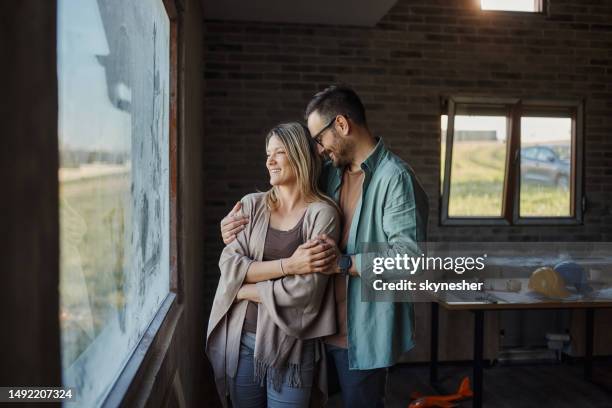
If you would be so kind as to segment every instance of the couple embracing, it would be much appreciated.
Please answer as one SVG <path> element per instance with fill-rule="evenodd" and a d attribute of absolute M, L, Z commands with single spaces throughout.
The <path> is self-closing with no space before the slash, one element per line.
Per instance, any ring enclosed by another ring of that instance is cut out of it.
<path fill-rule="evenodd" d="M 387 369 L 396 363 L 401 354 L 414 346 L 414 311 L 411 303 L 361 302 L 360 243 L 386 243 L 391 250 L 405 242 L 425 242 L 428 208 L 426 194 L 410 168 L 369 131 L 362 101 L 352 89 L 342 86 L 332 86 L 315 95 L 306 108 L 307 127 L 299 123 L 281 124 L 271 130 L 264 141 L 271 187 L 267 192 L 250 194 L 244 197 L 220 223 L 225 246 L 219 262 L 221 273 L 208 324 L 206 352 L 212 364 L 218 391 L 225 407 L 228 395 L 234 408 L 324 406 L 327 400 L 328 368 L 335 367 L 345 407 L 383 407 Z M 321 157 L 329 159 L 323 165 Z"/>

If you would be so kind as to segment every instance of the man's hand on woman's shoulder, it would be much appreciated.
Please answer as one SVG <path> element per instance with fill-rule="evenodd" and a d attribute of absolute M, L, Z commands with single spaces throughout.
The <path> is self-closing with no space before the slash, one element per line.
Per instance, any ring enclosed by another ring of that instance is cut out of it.
<path fill-rule="evenodd" d="M 220 226 L 222 238 L 225 245 L 228 245 L 236 239 L 236 235 L 245 228 L 245 226 L 249 221 L 249 217 L 241 214 L 242 204 L 239 200 L 232 209 L 221 221 Z"/>

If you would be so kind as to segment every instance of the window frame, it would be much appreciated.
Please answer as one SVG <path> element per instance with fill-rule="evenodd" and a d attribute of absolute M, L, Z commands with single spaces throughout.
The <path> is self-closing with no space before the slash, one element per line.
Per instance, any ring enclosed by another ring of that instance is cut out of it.
<path fill-rule="evenodd" d="M 514 199 L 513 225 L 583 225 L 583 213 L 585 209 L 584 184 L 584 114 L 583 101 L 571 100 L 560 100 L 556 101 L 544 100 L 526 100 L 522 102 L 523 110 L 528 113 L 527 117 L 533 117 L 539 115 L 567 114 L 572 122 L 571 137 L 570 184 L 570 201 L 571 215 L 567 217 L 521 217 L 519 213 L 520 209 L 520 157 L 518 157 L 515 176 L 518 181 Z M 520 125 L 519 127 L 519 150 L 520 148 Z"/>
<path fill-rule="evenodd" d="M 445 145 L 444 168 L 440 200 L 440 226 L 472 226 L 553 225 L 582 225 L 585 206 L 584 191 L 584 144 L 583 140 L 584 114 L 584 102 L 580 100 L 551 100 L 507 98 L 461 96 L 450 96 L 444 100 L 442 115 L 447 114 L 447 124 Z M 458 105 L 478 107 L 505 107 L 507 122 L 506 162 L 503 186 L 502 211 L 500 217 L 471 216 L 450 217 L 448 213 L 450 194 L 450 187 L 454 133 L 454 123 Z M 520 207 L 520 170 L 521 118 L 537 116 L 552 117 L 556 114 L 560 117 L 569 117 L 572 121 L 571 139 L 572 143 L 571 177 L 570 202 L 572 215 L 568 217 L 521 217 L 519 213 Z M 440 136 L 442 142 L 442 128 Z"/>

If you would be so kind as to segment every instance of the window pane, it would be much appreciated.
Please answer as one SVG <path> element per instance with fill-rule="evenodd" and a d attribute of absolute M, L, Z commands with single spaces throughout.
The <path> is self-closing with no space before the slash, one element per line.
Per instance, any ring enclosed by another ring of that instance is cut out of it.
<path fill-rule="evenodd" d="M 58 50 L 60 179 L 60 280 L 63 383 L 77 388 L 77 406 L 99 406 L 135 348 L 169 290 L 169 21 L 161 0 L 147 2 L 115 0 L 59 0 L 58 5 Z"/>
<path fill-rule="evenodd" d="M 520 217 L 531 217 L 571 216 L 571 204 L 570 200 L 572 184 L 571 175 L 571 134 L 572 122 L 571 118 L 522 117 L 521 121 L 521 162 Z"/>
<path fill-rule="evenodd" d="M 537 12 L 541 11 L 540 8 L 541 1 L 535 0 L 481 0 L 481 9 L 486 10 L 493 10 L 516 11 Z"/>
<path fill-rule="evenodd" d="M 503 188 L 506 158 L 506 116 L 471 116 L 455 115 L 451 172 L 449 206 L 448 213 L 449 217 L 474 216 L 489 216 L 498 217 L 502 215 Z"/>

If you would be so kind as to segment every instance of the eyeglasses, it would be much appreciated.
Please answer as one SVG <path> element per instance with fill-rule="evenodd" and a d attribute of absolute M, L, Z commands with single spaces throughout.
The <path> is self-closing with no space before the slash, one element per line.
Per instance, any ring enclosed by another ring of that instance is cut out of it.
<path fill-rule="evenodd" d="M 325 148 L 321 141 L 323 133 L 333 125 L 337 117 L 333 117 L 329 123 L 320 130 L 317 134 L 312 137 L 315 142 L 322 147 Z"/>

